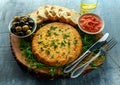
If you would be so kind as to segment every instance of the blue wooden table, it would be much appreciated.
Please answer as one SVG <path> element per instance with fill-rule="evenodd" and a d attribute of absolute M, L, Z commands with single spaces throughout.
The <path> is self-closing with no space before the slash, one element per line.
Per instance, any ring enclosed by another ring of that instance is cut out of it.
<path fill-rule="evenodd" d="M 101 15 L 105 22 L 105 28 L 103 31 L 103 33 L 109 32 L 110 33 L 110 37 L 108 38 L 114 37 L 118 42 L 118 43 L 115 48 L 112 49 L 106 59 L 103 65 L 99 68 L 87 74 L 81 76 L 75 79 L 58 79 L 51 81 L 52 80 L 37 79 L 33 77 L 28 74 L 24 73 L 19 67 L 13 57 L 12 52 L 11 54 L 10 41 L 9 34 L 8 25 L 11 19 L 16 15 L 24 15 L 26 14 L 34 11 L 41 6 L 48 4 L 54 5 L 52 4 L 63 6 L 77 10 L 79 13 L 80 7 L 79 9 L 80 0 L 0 0 L 0 85 L 51 85 L 49 84 L 54 85 L 120 85 L 120 9 L 120 4 L 119 0 L 98 0 L 98 6 L 96 10 L 96 14 L 97 12 L 100 16 Z"/>

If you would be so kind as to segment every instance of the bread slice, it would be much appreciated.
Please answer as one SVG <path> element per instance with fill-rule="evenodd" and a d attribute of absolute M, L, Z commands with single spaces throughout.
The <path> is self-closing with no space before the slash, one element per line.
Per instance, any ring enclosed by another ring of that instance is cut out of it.
<path fill-rule="evenodd" d="M 59 17 L 59 21 L 61 22 L 68 23 L 69 21 L 70 16 L 71 18 L 70 14 L 71 16 L 70 11 L 71 10 L 59 9 L 59 13 L 58 11 Z"/>
<path fill-rule="evenodd" d="M 49 8 L 46 8 L 46 13 L 48 18 L 52 21 L 58 21 L 60 19 L 59 10 L 61 7 L 56 5 L 52 5 L 54 6 L 49 6 Z"/>
<path fill-rule="evenodd" d="M 53 21 L 57 21 L 58 19 L 56 15 L 56 8 L 53 6 L 48 6 L 50 7 L 45 9 L 46 11 L 46 16 L 47 16 L 49 20 Z"/>
<path fill-rule="evenodd" d="M 69 23 L 73 25 L 76 25 L 78 23 L 78 19 L 80 16 L 80 14 L 76 11 L 73 9 L 70 10 L 71 12 L 70 11 L 71 15 L 70 22 Z"/>
<path fill-rule="evenodd" d="M 80 16 L 80 14 L 76 11 L 74 9 L 70 9 L 63 7 L 55 5 L 45 5 L 47 6 L 43 6 L 37 9 L 38 10 L 29 14 L 28 15 L 35 20 L 37 24 L 39 24 L 43 22 L 48 20 L 55 21 L 59 21 L 64 23 L 68 23 L 72 25 L 73 26 L 77 25 L 78 19 Z"/>
<path fill-rule="evenodd" d="M 38 24 L 42 23 L 43 21 L 43 19 L 38 18 L 37 11 L 33 12 L 27 15 L 29 16 Z"/>
<path fill-rule="evenodd" d="M 48 19 L 48 17 L 46 15 L 46 8 L 50 7 L 48 6 L 50 5 L 45 5 L 47 6 L 43 6 L 37 9 L 37 14 L 38 18 L 44 20 L 42 21 L 47 21 Z"/>
<path fill-rule="evenodd" d="M 73 9 L 67 9 L 63 7 L 60 8 L 58 14 L 59 12 L 60 20 L 59 18 L 60 22 L 68 23 L 72 25 L 73 26 L 77 25 L 78 21 L 78 19 L 80 16 L 80 14 L 76 11 Z"/>

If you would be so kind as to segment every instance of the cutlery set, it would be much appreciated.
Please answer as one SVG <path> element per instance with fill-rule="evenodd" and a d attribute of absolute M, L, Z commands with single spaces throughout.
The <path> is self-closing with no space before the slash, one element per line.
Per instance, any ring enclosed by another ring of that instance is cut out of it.
<path fill-rule="evenodd" d="M 71 76 L 69 77 L 74 78 L 75 78 L 82 74 L 82 73 L 91 62 L 95 60 L 95 59 L 101 55 L 108 53 L 106 52 L 108 51 L 114 47 L 117 43 L 113 38 L 106 43 L 108 44 L 105 43 L 109 35 L 109 33 L 105 33 L 107 34 L 103 34 L 105 35 L 101 38 L 94 44 L 84 53 L 82 54 L 84 55 L 82 55 L 76 60 L 72 63 L 66 67 L 65 66 L 64 73 L 68 73 L 72 71 Z M 97 54 L 84 64 L 76 68 L 75 67 L 85 58 L 92 52 L 96 49 L 99 49 L 99 52 Z"/>

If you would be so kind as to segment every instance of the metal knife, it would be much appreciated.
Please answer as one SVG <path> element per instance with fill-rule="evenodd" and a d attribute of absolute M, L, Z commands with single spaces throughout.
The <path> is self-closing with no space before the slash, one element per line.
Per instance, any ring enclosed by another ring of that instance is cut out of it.
<path fill-rule="evenodd" d="M 68 73 L 74 69 L 81 61 L 93 51 L 97 48 L 101 47 L 105 42 L 109 35 L 109 33 L 107 33 L 95 43 L 82 55 L 76 60 L 72 63 L 66 67 L 64 69 L 64 73 Z"/>

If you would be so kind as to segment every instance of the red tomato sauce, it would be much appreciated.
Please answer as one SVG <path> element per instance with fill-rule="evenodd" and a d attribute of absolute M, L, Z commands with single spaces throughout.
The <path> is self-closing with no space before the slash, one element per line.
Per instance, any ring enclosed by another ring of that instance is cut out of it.
<path fill-rule="evenodd" d="M 79 21 L 80 25 L 80 27 L 84 30 L 90 32 L 98 32 L 102 27 L 102 21 L 97 17 L 93 15 L 84 15 L 84 17 L 83 15 Z"/>

